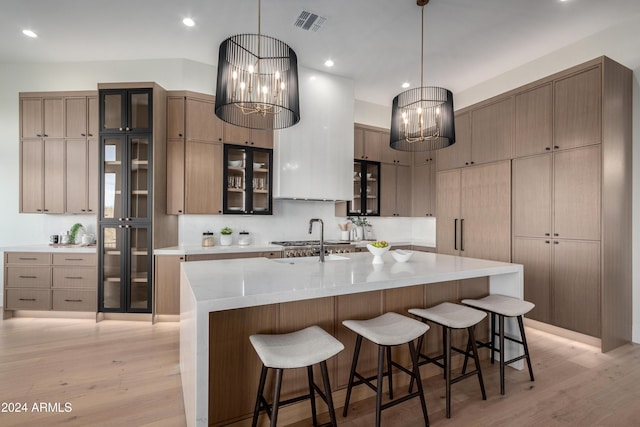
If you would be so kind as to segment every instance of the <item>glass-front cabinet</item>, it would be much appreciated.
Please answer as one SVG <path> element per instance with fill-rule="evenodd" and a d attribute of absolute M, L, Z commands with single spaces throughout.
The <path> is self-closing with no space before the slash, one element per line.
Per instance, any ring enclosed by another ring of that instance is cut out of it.
<path fill-rule="evenodd" d="M 347 203 L 347 215 L 352 216 L 380 216 L 380 163 L 361 160 L 354 160 L 353 183 L 353 199 Z"/>
<path fill-rule="evenodd" d="M 108 89 L 100 91 L 100 126 L 101 132 L 116 133 L 120 132 L 147 133 L 152 131 L 152 89 Z"/>
<path fill-rule="evenodd" d="M 149 196 L 152 180 L 152 175 L 149 170 L 151 155 L 151 137 L 147 135 L 109 135 L 102 137 L 102 164 L 101 197 L 102 201 L 101 220 L 149 221 L 151 213 L 151 201 Z"/>
<path fill-rule="evenodd" d="M 249 214 L 268 215 L 272 214 L 272 149 L 250 148 L 244 146 L 230 145 L 224 144 L 224 177 L 223 214 Z"/>
<path fill-rule="evenodd" d="M 100 256 L 101 262 L 99 295 L 100 311 L 129 312 L 149 312 L 151 308 L 151 259 L 150 255 L 151 241 L 150 227 L 144 225 L 130 224 L 107 225 L 103 224 L 101 228 L 101 240 Z"/>

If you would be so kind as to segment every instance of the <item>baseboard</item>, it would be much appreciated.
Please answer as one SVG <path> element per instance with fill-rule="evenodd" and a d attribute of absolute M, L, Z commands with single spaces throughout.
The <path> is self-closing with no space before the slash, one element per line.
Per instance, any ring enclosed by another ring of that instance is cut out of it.
<path fill-rule="evenodd" d="M 524 320 L 526 326 L 535 329 L 565 338 L 596 347 L 601 348 L 601 339 L 552 325 L 542 322 L 526 318 Z"/>
<path fill-rule="evenodd" d="M 12 314 L 8 317 L 23 318 L 52 318 L 75 319 L 88 319 L 95 320 L 95 313 L 93 312 L 58 311 L 47 311 L 25 310 L 15 310 L 11 311 L 5 311 L 5 320 L 8 312 Z"/>

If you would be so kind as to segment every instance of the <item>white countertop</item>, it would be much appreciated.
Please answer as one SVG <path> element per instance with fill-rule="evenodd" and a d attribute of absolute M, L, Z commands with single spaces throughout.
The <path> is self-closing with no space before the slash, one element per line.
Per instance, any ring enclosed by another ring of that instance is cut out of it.
<path fill-rule="evenodd" d="M 300 259 L 269 259 L 265 258 L 237 259 L 183 263 L 182 270 L 188 280 L 199 310 L 214 311 L 340 295 L 476 277 L 522 272 L 522 265 L 422 252 L 415 252 L 407 263 L 397 263 L 388 251 L 384 256 L 384 264 L 372 265 L 373 256 L 367 252 L 340 255 L 348 259 L 324 262 L 305 262 Z"/>
<path fill-rule="evenodd" d="M 254 252 L 280 251 L 285 248 L 279 245 L 269 244 L 253 244 L 244 246 L 236 245 L 230 245 L 226 246 L 218 245 L 211 247 L 204 247 L 200 245 L 184 245 L 154 249 L 154 255 L 186 255 L 211 254 Z M 391 247 L 395 246 L 414 245 L 426 247 L 434 247 L 432 242 L 416 240 L 399 240 L 397 241 L 389 241 Z M 367 243 L 372 241 L 355 241 L 351 242 L 357 247 L 365 247 Z"/>
<path fill-rule="evenodd" d="M 0 251 L 5 252 L 41 252 L 64 253 L 96 253 L 96 246 L 68 245 L 54 245 L 43 244 L 39 245 L 12 246 L 8 247 L 1 247 Z"/>

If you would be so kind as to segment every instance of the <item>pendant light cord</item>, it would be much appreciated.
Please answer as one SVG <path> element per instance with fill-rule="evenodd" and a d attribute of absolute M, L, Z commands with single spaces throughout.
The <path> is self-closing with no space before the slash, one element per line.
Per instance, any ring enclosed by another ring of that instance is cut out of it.
<path fill-rule="evenodd" d="M 424 65 L 424 5 L 420 8 L 422 9 L 421 14 L 421 77 L 420 88 L 424 87 L 423 83 Z"/>

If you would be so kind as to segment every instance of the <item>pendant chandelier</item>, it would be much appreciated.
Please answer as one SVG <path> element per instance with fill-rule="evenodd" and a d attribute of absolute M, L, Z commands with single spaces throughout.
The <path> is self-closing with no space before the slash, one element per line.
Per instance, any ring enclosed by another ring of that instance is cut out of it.
<path fill-rule="evenodd" d="M 402 151 L 420 152 L 434 150 L 447 147 L 455 142 L 455 136 L 453 102 L 453 96 L 451 91 L 438 87 L 427 87 L 423 86 L 424 64 L 424 7 L 430 0 L 417 0 L 417 5 L 422 8 L 421 45 L 421 74 L 420 87 L 405 91 L 396 96 L 393 101 L 390 137 L 390 144 L 391 148 Z"/>
<path fill-rule="evenodd" d="M 261 34 L 261 4 L 258 0 L 258 34 L 242 34 L 232 36 L 222 42 L 219 51 L 215 107 L 215 114 L 224 121 L 242 127 L 254 129 L 282 129 L 296 124 L 300 121 L 297 58 L 295 51 L 282 41 Z"/>

